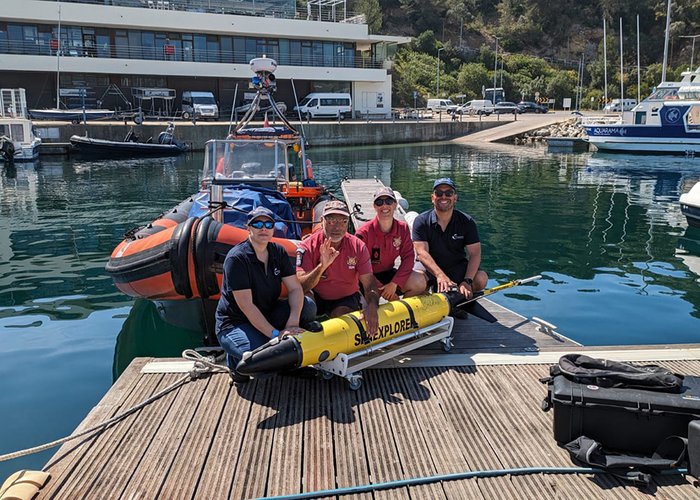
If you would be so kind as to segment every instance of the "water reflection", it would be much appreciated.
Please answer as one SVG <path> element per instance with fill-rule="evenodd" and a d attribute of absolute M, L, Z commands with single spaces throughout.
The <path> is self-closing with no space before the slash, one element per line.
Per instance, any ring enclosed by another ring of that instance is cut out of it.
<path fill-rule="evenodd" d="M 122 326 L 117 338 L 114 352 L 113 375 L 115 381 L 135 357 L 179 357 L 184 349 L 203 346 L 201 332 L 196 332 L 173 326 L 164 322 L 158 312 L 156 306 L 153 302 L 142 299 L 137 299 Z"/>

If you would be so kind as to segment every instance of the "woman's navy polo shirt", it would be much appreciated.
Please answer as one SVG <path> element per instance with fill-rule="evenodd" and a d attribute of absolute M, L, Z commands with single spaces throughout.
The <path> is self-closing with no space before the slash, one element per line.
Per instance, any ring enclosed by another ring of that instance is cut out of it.
<path fill-rule="evenodd" d="M 449 222 L 443 232 L 438 222 L 436 213 L 433 209 L 420 214 L 414 221 L 412 236 L 413 241 L 427 242 L 429 246 L 429 253 L 439 267 L 454 281 L 453 272 L 464 268 L 468 261 L 465 246 L 480 242 L 476 223 L 471 216 L 455 209 Z M 460 281 L 465 276 L 460 276 Z"/>
<path fill-rule="evenodd" d="M 273 310 L 281 294 L 282 278 L 296 274 L 290 258 L 283 247 L 274 243 L 268 243 L 268 260 L 267 273 L 263 263 L 259 261 L 249 240 L 245 240 L 230 250 L 225 259 L 221 296 L 218 303 L 216 313 L 216 332 L 220 332 L 250 321 L 243 313 L 233 297 L 233 291 L 251 289 L 254 304 L 266 317 Z"/>

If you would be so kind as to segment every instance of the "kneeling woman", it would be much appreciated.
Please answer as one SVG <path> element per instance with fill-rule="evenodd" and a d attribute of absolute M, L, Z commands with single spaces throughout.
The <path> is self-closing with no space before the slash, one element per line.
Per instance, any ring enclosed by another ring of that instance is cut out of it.
<path fill-rule="evenodd" d="M 221 295 L 216 312 L 216 329 L 218 340 L 227 354 L 227 365 L 233 371 L 245 352 L 252 350 L 281 335 L 302 332 L 301 326 L 314 320 L 317 308 L 311 299 L 305 298 L 290 258 L 283 247 L 270 241 L 274 232 L 274 213 L 266 208 L 257 206 L 248 215 L 247 222 L 249 233 L 248 239 L 231 249 L 225 259 Z M 233 372 L 232 377 L 235 382 L 246 382 L 250 377 Z M 288 299 L 280 299 L 282 282 L 286 286 Z"/>

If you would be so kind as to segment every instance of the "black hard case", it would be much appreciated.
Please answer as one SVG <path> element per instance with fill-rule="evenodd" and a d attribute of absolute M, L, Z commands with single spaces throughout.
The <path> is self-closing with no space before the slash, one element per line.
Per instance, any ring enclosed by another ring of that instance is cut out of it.
<path fill-rule="evenodd" d="M 626 388 L 605 388 L 573 382 L 565 377 L 558 374 L 549 385 L 549 396 L 554 412 L 554 438 L 560 444 L 565 444 L 583 435 L 598 441 L 607 449 L 646 454 L 650 455 L 665 438 L 672 435 L 688 437 L 688 422 L 700 418 L 700 377 L 685 376 L 682 393 L 673 393 Z"/>

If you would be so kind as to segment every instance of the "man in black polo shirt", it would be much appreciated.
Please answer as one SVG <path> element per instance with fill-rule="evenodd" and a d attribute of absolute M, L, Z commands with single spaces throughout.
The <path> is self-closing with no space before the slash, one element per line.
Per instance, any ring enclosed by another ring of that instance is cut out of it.
<path fill-rule="evenodd" d="M 488 280 L 487 274 L 479 268 L 481 261 L 481 247 L 476 224 L 472 217 L 456 209 L 455 206 L 458 199 L 455 183 L 448 177 L 435 180 L 431 197 L 434 208 L 419 215 L 414 221 L 412 235 L 417 257 L 427 271 L 429 284 L 434 290 L 441 293 L 455 287 L 468 299 L 476 292 L 484 289 Z"/>
<path fill-rule="evenodd" d="M 250 379 L 234 371 L 244 352 L 252 350 L 281 335 L 302 332 L 300 325 L 306 325 L 314 320 L 316 313 L 316 306 L 310 298 L 305 298 L 293 264 L 284 247 L 271 241 L 274 231 L 274 213 L 267 208 L 260 206 L 253 209 L 247 216 L 249 235 L 247 239 L 230 250 L 225 259 L 221 294 L 216 311 L 216 331 L 219 342 L 227 354 L 227 363 L 232 372 L 232 380 L 241 383 Z M 287 300 L 280 300 L 282 282 L 287 290 Z"/>

